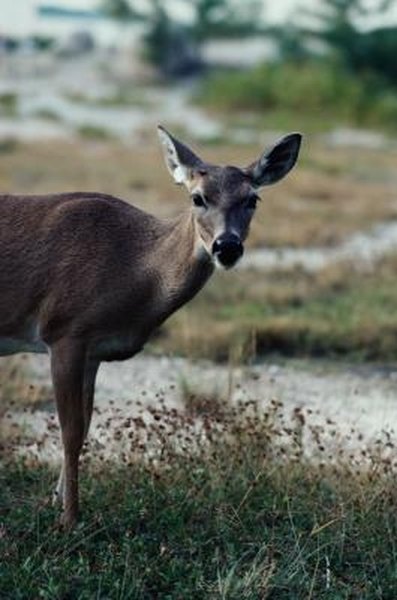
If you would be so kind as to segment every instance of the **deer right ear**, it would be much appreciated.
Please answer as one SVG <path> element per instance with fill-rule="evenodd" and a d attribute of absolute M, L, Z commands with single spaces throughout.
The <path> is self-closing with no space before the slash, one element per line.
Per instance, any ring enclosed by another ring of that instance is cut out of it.
<path fill-rule="evenodd" d="M 192 170 L 203 164 L 200 158 L 195 155 L 190 149 L 175 138 L 160 125 L 158 127 L 158 133 L 163 151 L 165 162 L 168 169 L 177 184 L 183 184 L 187 185 Z"/>
<path fill-rule="evenodd" d="M 300 133 L 292 133 L 282 138 L 270 151 L 265 153 L 255 162 L 248 167 L 246 171 L 255 187 L 257 188 L 275 183 L 281 179 L 292 169 L 296 162 L 299 153 L 302 137 Z"/>

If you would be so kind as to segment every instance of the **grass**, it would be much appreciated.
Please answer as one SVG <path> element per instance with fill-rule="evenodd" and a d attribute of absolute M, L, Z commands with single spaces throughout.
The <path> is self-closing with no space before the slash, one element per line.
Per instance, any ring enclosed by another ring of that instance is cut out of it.
<path fill-rule="evenodd" d="M 1 155 L 11 153 L 13 153 L 18 147 L 19 142 L 16 139 L 12 137 L 5 137 L 0 140 L 0 153 Z"/>
<path fill-rule="evenodd" d="M 83 138 L 95 140 L 107 140 L 112 137 L 111 133 L 103 127 L 88 124 L 84 124 L 79 126 L 77 130 L 80 136 Z"/>
<path fill-rule="evenodd" d="M 69 100 L 75 103 L 81 103 L 88 104 L 92 106 L 113 108 L 135 106 L 142 107 L 146 107 L 150 104 L 154 104 L 149 94 L 145 93 L 136 87 L 126 86 L 121 86 L 113 93 L 105 96 L 93 97 L 84 94 L 72 93 L 66 94 L 65 97 Z"/>
<path fill-rule="evenodd" d="M 288 419 L 282 404 L 273 400 L 262 412 L 254 400 L 233 407 L 216 403 L 214 414 L 208 402 L 195 402 L 196 418 L 191 417 L 191 402 L 186 413 L 161 407 L 151 410 L 151 419 L 130 419 L 117 434 L 130 442 L 121 457 L 124 464 L 113 464 L 99 446 L 87 450 L 82 480 L 83 519 L 74 533 L 61 533 L 56 524 L 56 512 L 45 500 L 56 476 L 51 469 L 31 461 L 4 460 L 1 473 L 0 500 L 0 597 L 7 599 L 101 598 L 238 599 L 395 599 L 397 560 L 395 542 L 397 531 L 395 469 L 397 464 L 392 441 L 387 436 L 372 447 L 365 446 L 356 431 L 357 451 L 355 455 L 325 444 L 321 430 L 308 424 L 306 411 L 297 409 Z M 308 460 L 302 441 L 305 433 L 312 441 L 312 459 Z M 328 423 L 324 437 L 332 440 L 333 425 Z"/>
<path fill-rule="evenodd" d="M 11 117 L 16 116 L 18 107 L 18 98 L 16 94 L 9 92 L 4 93 L 0 94 L 0 116 Z"/>
<path fill-rule="evenodd" d="M 55 122 L 59 122 L 62 121 L 62 117 L 54 110 L 47 108 L 42 108 L 35 111 L 34 114 L 35 117 L 49 121 Z"/>
<path fill-rule="evenodd" d="M 154 350 L 180 352 L 188 356 L 204 357 L 222 361 L 230 360 L 235 355 L 243 362 L 253 360 L 259 355 L 276 354 L 287 356 L 303 356 L 337 358 L 359 361 L 393 361 L 397 355 L 397 301 L 395 290 L 397 263 L 395 256 L 390 256 L 377 264 L 372 270 L 358 271 L 349 263 L 328 267 L 315 274 L 305 273 L 300 269 L 284 272 L 270 272 L 260 275 L 255 271 L 218 274 L 196 298 L 177 313 L 166 324 L 161 337 L 157 338 Z"/>

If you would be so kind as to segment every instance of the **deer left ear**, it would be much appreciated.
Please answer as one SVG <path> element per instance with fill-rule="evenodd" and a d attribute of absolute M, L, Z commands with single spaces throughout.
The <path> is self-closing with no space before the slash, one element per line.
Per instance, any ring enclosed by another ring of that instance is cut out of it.
<path fill-rule="evenodd" d="M 198 168 L 203 164 L 200 158 L 195 155 L 187 146 L 180 142 L 162 127 L 159 124 L 158 128 L 158 132 L 162 147 L 165 161 L 167 168 L 177 184 L 183 184 L 187 185 L 191 171 Z"/>
<path fill-rule="evenodd" d="M 282 179 L 294 166 L 298 157 L 302 138 L 301 134 L 297 133 L 292 133 L 282 138 L 270 151 L 265 153 L 255 162 L 248 167 L 246 171 L 250 178 L 254 187 L 259 187 L 273 184 Z"/>

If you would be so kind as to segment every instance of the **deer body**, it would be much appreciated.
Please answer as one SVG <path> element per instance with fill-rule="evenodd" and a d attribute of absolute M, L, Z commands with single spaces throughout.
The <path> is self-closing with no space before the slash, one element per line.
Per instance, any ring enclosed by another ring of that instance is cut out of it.
<path fill-rule="evenodd" d="M 215 265 L 230 269 L 241 256 L 256 202 L 256 189 L 282 178 L 294 165 L 299 151 L 300 134 L 285 136 L 270 152 L 245 169 L 213 166 L 203 162 L 188 148 L 161 128 L 159 132 L 168 168 L 176 182 L 186 185 L 194 205 L 175 219 L 161 220 L 117 198 L 105 194 L 80 192 L 43 196 L 0 195 L 0 356 L 25 351 L 50 353 L 51 370 L 64 450 L 64 461 L 55 496 L 64 507 L 63 522 L 68 527 L 75 523 L 78 511 L 78 459 L 91 419 L 97 370 L 101 361 L 128 359 L 140 350 L 154 329 L 199 291 L 214 271 Z"/>
<path fill-rule="evenodd" d="M 127 358 L 139 351 L 152 331 L 173 312 L 199 290 L 213 271 L 212 261 L 204 253 L 195 255 L 195 225 L 190 211 L 174 220 L 162 221 L 114 197 L 98 194 L 76 193 L 53 196 L 19 197 L 0 196 L 1 252 L 0 291 L 0 355 L 21 351 L 44 352 L 63 336 L 84 338 L 87 355 L 100 361 Z M 19 223 L 15 225 L 15 214 L 20 216 Z"/>

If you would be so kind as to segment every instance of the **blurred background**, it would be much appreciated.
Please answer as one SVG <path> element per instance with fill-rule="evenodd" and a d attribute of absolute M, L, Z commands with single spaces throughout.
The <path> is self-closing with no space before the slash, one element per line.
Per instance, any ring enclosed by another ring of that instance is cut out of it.
<path fill-rule="evenodd" d="M 298 166 L 283 183 L 265 191 L 253 225 L 245 259 L 235 273 L 219 274 L 197 298 L 169 321 L 150 346 L 150 351 L 236 362 L 258 361 L 269 356 L 388 362 L 395 360 L 397 348 L 397 302 L 394 285 L 397 272 L 397 142 L 397 2 L 392 0 L 248 0 L 242 3 L 237 0 L 72 0 L 68 1 L 16 0 L 2 3 L 0 22 L 0 188 L 2 192 L 43 193 L 71 190 L 95 190 L 116 194 L 160 216 L 172 215 L 187 206 L 185 194 L 171 184 L 158 147 L 155 126 L 159 121 L 210 161 L 244 166 L 287 131 L 303 131 L 304 143 Z"/>

